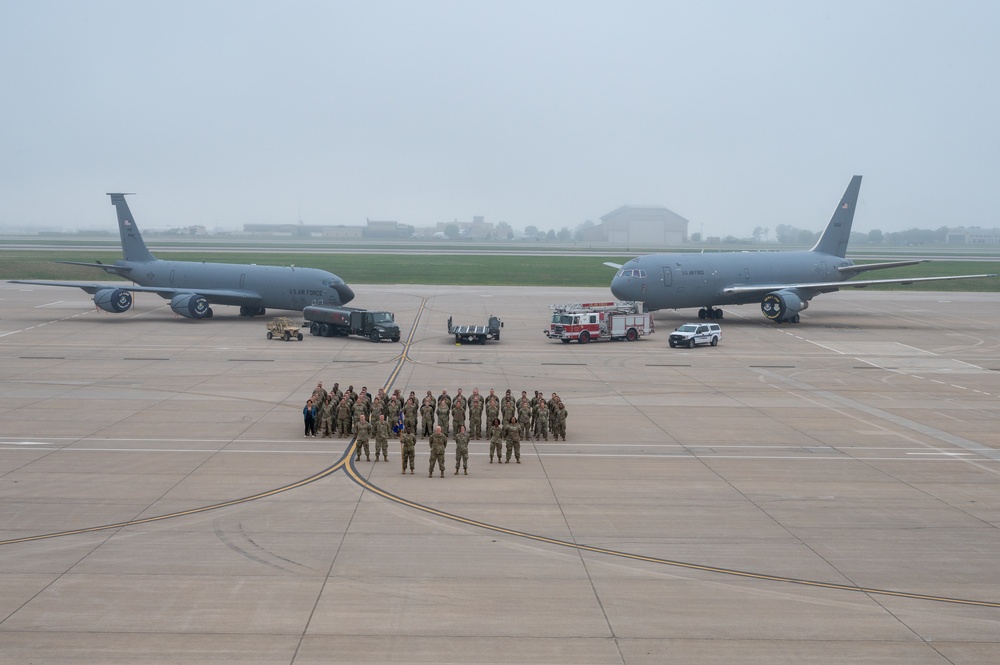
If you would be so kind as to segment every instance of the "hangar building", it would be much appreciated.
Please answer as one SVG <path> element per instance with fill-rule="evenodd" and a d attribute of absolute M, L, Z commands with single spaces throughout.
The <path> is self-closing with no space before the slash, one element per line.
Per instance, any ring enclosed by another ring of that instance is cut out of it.
<path fill-rule="evenodd" d="M 601 217 L 601 223 L 586 230 L 585 240 L 595 242 L 607 242 L 612 244 L 629 245 L 647 244 L 652 245 L 670 245 L 688 242 L 688 220 L 661 205 L 625 205 Z"/>

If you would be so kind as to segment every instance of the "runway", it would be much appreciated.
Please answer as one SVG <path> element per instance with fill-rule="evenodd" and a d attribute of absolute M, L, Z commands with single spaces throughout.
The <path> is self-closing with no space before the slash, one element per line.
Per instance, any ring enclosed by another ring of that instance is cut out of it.
<path fill-rule="evenodd" d="M 0 662 L 514 663 L 839 663 L 843 662 L 974 663 L 1000 661 L 1000 298 L 995 294 L 853 292 L 818 296 L 798 326 L 768 324 L 755 306 L 727 308 L 719 348 L 669 349 L 665 334 L 694 313 L 657 312 L 657 334 L 641 341 L 563 345 L 544 338 L 549 303 L 607 298 L 606 290 L 354 285 L 359 306 L 394 311 L 405 336 L 400 344 L 307 336 L 303 342 L 268 341 L 263 320 L 242 319 L 224 306 L 210 322 L 178 319 L 158 297 L 137 293 L 136 309 L 119 316 L 96 311 L 85 295 L 72 290 L 5 284 L 0 286 L 0 615 Z M 303 438 L 300 409 L 317 381 L 412 390 L 558 392 L 570 410 L 568 442 L 524 442 L 522 465 L 487 464 L 487 442 L 472 442 L 469 475 L 427 478 L 427 442 L 418 442 L 416 475 L 400 475 L 398 445 L 390 445 L 390 463 L 354 463 L 346 440 Z M 506 322 L 499 344 L 455 346 L 444 322 L 481 323 L 492 313 Z"/>

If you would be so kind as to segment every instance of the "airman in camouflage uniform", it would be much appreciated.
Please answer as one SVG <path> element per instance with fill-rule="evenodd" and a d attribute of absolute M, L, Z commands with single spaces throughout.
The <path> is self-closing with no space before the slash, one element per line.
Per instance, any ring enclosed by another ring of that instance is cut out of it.
<path fill-rule="evenodd" d="M 403 429 L 409 428 L 411 432 L 417 431 L 418 409 L 415 398 L 411 395 L 403 407 Z"/>
<path fill-rule="evenodd" d="M 490 424 L 490 432 L 489 436 L 490 444 L 490 462 L 492 465 L 495 451 L 498 463 L 502 462 L 503 441 L 504 439 L 503 428 L 500 423 L 499 419 L 494 419 Z"/>
<path fill-rule="evenodd" d="M 517 417 L 520 428 L 520 439 L 531 440 L 531 431 L 530 427 L 531 421 L 531 407 L 529 401 L 525 395 L 520 402 Z"/>
<path fill-rule="evenodd" d="M 345 396 L 340 402 L 337 408 L 337 430 L 339 438 L 343 438 L 348 436 L 351 430 L 351 409 L 349 399 Z"/>
<path fill-rule="evenodd" d="M 460 395 L 455 398 L 451 411 L 453 431 L 457 434 L 460 427 L 464 427 L 465 423 L 465 413 L 464 398 L 463 400 Z"/>
<path fill-rule="evenodd" d="M 553 435 L 553 440 L 558 440 L 558 403 L 559 399 L 556 393 L 553 392 L 549 401 L 548 400 L 549 420 L 549 425 Z"/>
<path fill-rule="evenodd" d="M 437 426 L 441 427 L 443 433 L 447 438 L 449 430 L 449 415 L 450 409 L 448 400 L 442 398 L 437 402 L 436 417 Z"/>
<path fill-rule="evenodd" d="M 548 407 L 544 399 L 540 397 L 536 409 L 536 416 L 534 428 L 534 435 L 536 440 L 542 439 L 547 440 L 549 428 L 548 426 L 549 412 Z"/>
<path fill-rule="evenodd" d="M 370 462 L 369 449 L 369 438 L 371 431 L 371 425 L 367 421 L 363 414 L 359 414 L 358 421 L 355 423 L 353 432 L 356 438 L 356 446 L 357 456 L 356 461 L 360 461 L 362 447 L 364 449 L 366 460 Z"/>
<path fill-rule="evenodd" d="M 445 388 L 435 402 L 439 403 L 443 400 L 445 400 L 447 404 L 447 408 L 450 413 L 452 405 L 452 398 L 447 394 L 447 390 Z M 447 428 L 443 427 L 443 431 Z"/>
<path fill-rule="evenodd" d="M 566 441 L 566 422 L 568 413 L 563 403 L 559 399 L 557 406 L 558 429 L 563 441 Z"/>
<path fill-rule="evenodd" d="M 399 418 L 400 412 L 402 409 L 402 404 L 397 394 L 393 394 L 389 399 L 385 406 L 385 412 L 386 420 L 392 424 L 397 422 Z"/>
<path fill-rule="evenodd" d="M 351 413 L 352 417 L 352 426 L 356 426 L 361 416 L 365 416 L 367 420 L 367 401 L 363 395 L 359 395 L 352 405 Z"/>
<path fill-rule="evenodd" d="M 433 397 L 428 402 L 426 398 L 420 409 L 421 421 L 421 437 L 425 436 L 429 437 L 433 432 L 435 408 L 434 410 Z"/>
<path fill-rule="evenodd" d="M 412 429 L 406 427 L 400 437 L 402 453 L 402 473 L 406 474 L 407 464 L 409 462 L 410 473 L 413 474 L 414 468 L 415 453 L 416 437 Z"/>
<path fill-rule="evenodd" d="M 471 437 L 477 440 L 481 439 L 482 433 L 482 425 L 483 403 L 481 398 L 475 390 L 473 395 L 470 399 L 469 406 L 469 415 L 470 433 Z"/>
<path fill-rule="evenodd" d="M 509 388 L 506 394 L 500 404 L 500 409 L 502 420 L 505 425 L 509 422 L 511 418 L 516 416 L 516 404 L 511 395 Z"/>
<path fill-rule="evenodd" d="M 460 425 L 458 430 L 455 435 L 456 453 L 455 458 L 456 462 L 455 471 L 455 475 L 458 475 L 460 466 L 462 467 L 465 475 L 467 475 L 468 454 L 469 436 L 464 425 Z"/>
<path fill-rule="evenodd" d="M 388 462 L 388 440 L 390 433 L 390 426 L 383 415 L 379 415 L 379 419 L 375 424 L 374 428 L 376 461 L 378 461 L 380 452 L 383 456 L 384 461 Z"/>
<path fill-rule="evenodd" d="M 506 446 L 505 463 L 509 463 L 513 452 L 516 458 L 516 462 L 520 465 L 520 426 L 516 417 L 512 417 L 504 428 L 504 436 L 506 440 Z"/>
<path fill-rule="evenodd" d="M 498 421 L 500 413 L 499 408 L 499 402 L 494 394 L 487 398 L 485 409 L 487 428 L 486 436 L 492 438 L 494 423 Z"/>
<path fill-rule="evenodd" d="M 441 477 L 444 478 L 444 459 L 447 442 L 447 436 L 443 433 L 440 425 L 437 425 L 434 432 L 429 439 L 430 451 L 430 458 L 429 477 L 432 477 L 436 462 L 439 465 Z"/>
<path fill-rule="evenodd" d="M 328 393 L 327 397 L 323 401 L 318 411 L 319 425 L 319 429 L 323 438 L 327 438 L 331 436 L 331 432 L 333 428 L 333 418 L 335 406 L 333 402 L 334 396 Z"/>

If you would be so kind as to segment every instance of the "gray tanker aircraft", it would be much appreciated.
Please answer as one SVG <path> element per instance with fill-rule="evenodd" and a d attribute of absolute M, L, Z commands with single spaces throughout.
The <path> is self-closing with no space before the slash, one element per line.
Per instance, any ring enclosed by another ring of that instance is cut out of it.
<path fill-rule="evenodd" d="M 180 316 L 197 320 L 214 316 L 211 304 L 239 306 L 241 316 L 264 315 L 267 308 L 301 311 L 307 305 L 344 305 L 353 299 L 354 293 L 339 276 L 319 269 L 248 264 L 225 264 L 188 261 L 168 261 L 156 259 L 148 250 L 135 223 L 123 193 L 110 193 L 111 201 L 116 208 L 124 258 L 111 264 L 62 261 L 58 263 L 94 267 L 135 282 L 131 286 L 78 282 L 10 280 L 14 283 L 80 288 L 92 295 L 96 306 L 108 312 L 121 313 L 130 309 L 133 301 L 131 292 L 150 292 L 169 300 L 171 309 Z"/>
<path fill-rule="evenodd" d="M 870 280 L 849 280 L 866 271 L 919 264 L 927 260 L 910 260 L 858 265 L 845 258 L 862 177 L 854 175 L 825 231 L 811 250 L 713 253 L 664 253 L 645 255 L 632 259 L 623 265 L 605 263 L 619 270 L 611 282 L 611 291 L 620 300 L 643 301 L 649 310 L 701 307 L 698 314 L 701 319 L 721 319 L 724 312 L 715 306 L 760 303 L 764 317 L 776 322 L 799 323 L 799 313 L 807 308 L 811 299 L 819 294 L 837 291 L 844 287 L 863 287 L 879 284 L 909 284 L 918 282 L 992 277 L 996 274 L 966 275 Z"/>

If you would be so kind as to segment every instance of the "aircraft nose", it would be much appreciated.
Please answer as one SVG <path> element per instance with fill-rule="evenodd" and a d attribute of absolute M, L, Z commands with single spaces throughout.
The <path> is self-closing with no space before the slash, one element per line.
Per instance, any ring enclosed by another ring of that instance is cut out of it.
<path fill-rule="evenodd" d="M 354 292 L 344 283 L 342 282 L 333 286 L 339 297 L 341 305 L 345 305 L 351 301 L 355 296 Z"/>
<path fill-rule="evenodd" d="M 620 300 L 628 300 L 625 287 L 626 285 L 626 279 L 617 275 L 612 281 L 610 289 L 613 295 Z"/>

